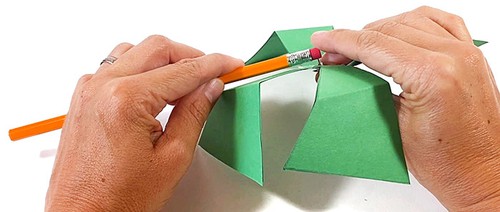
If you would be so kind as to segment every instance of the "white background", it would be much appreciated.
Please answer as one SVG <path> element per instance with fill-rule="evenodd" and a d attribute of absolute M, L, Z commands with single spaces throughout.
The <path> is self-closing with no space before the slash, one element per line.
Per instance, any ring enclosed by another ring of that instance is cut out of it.
<path fill-rule="evenodd" d="M 464 18 L 474 38 L 491 41 L 481 49 L 487 57 L 497 79 L 500 78 L 499 49 L 500 35 L 493 20 L 500 20 L 498 10 L 487 1 L 318 1 L 220 1 L 216 0 L 195 2 L 187 1 L 57 1 L 52 0 L 38 1 L 17 0 L 0 2 L 0 106 L 0 211 L 43 211 L 45 195 L 59 138 L 60 130 L 12 143 L 8 137 L 8 129 L 66 113 L 75 84 L 81 75 L 94 72 L 100 62 L 116 44 L 126 41 L 135 44 L 151 34 L 162 34 L 174 40 L 191 45 L 207 53 L 220 52 L 246 60 L 262 45 L 274 30 L 332 25 L 336 28 L 346 28 L 359 29 L 369 22 L 409 10 L 425 4 L 458 14 Z M 307 117 L 314 94 L 315 86 L 311 73 L 306 72 L 281 78 L 263 84 L 262 93 L 263 136 L 265 160 L 265 186 L 261 187 L 217 161 L 199 148 L 192 166 L 165 209 L 180 211 L 267 211 L 273 210 L 302 211 L 330 210 L 345 211 L 441 211 L 445 210 L 433 196 L 413 178 L 412 186 L 353 178 L 283 171 L 282 167 Z M 398 93 L 399 87 L 392 85 L 393 92 Z"/>

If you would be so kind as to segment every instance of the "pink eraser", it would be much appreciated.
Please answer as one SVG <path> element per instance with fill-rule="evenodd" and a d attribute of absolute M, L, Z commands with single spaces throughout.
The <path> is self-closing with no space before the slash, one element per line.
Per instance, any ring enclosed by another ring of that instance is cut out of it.
<path fill-rule="evenodd" d="M 310 54 L 313 60 L 315 60 L 321 58 L 321 51 L 317 48 L 313 48 L 309 49 Z"/>

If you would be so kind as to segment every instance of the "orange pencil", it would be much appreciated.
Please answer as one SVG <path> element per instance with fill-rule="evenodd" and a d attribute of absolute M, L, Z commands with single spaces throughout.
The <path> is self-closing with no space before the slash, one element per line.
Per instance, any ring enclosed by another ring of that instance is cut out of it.
<path fill-rule="evenodd" d="M 281 56 L 270 59 L 239 68 L 220 77 L 220 78 L 224 83 L 228 83 L 240 80 L 259 75 L 273 71 L 291 66 L 297 65 L 302 63 L 311 61 L 320 58 L 321 54 L 320 50 L 316 48 L 305 50 L 283 55 Z"/>
<path fill-rule="evenodd" d="M 287 54 L 263 61 L 239 68 L 220 77 L 221 80 L 225 83 L 229 83 L 240 80 L 288 67 L 321 58 L 321 54 L 320 50 L 316 48 L 310 49 Z M 48 132 L 62 128 L 66 115 L 56 117 L 9 130 L 9 136 L 12 141 L 19 140 L 28 137 Z"/>

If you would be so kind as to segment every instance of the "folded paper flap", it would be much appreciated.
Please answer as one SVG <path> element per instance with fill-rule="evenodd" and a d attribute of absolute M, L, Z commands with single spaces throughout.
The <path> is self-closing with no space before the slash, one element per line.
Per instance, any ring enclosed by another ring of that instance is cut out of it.
<path fill-rule="evenodd" d="M 330 30 L 334 28 L 331 26 L 325 26 L 321 27 L 317 27 L 300 29 L 296 29 L 276 31 L 272 33 L 272 34 L 262 47 L 244 64 L 248 65 L 289 53 L 311 48 L 312 48 L 312 44 L 310 42 L 310 38 L 313 33 L 317 31 L 324 30 Z"/>
<path fill-rule="evenodd" d="M 216 158 L 261 185 L 263 184 L 263 171 L 262 150 L 260 142 L 260 130 L 261 126 L 260 119 L 260 83 L 253 83 L 240 87 L 225 91 L 214 107 L 203 130 L 200 140 L 199 145 Z"/>
<path fill-rule="evenodd" d="M 409 183 L 409 180 L 402 149 L 397 117 L 388 83 L 382 79 L 372 74 L 351 66 L 325 66 L 320 69 L 320 78 L 318 83 L 317 98 L 310 115 L 288 160 L 285 165 L 285 169 L 319 173 L 342 175 L 404 183 Z"/>
<path fill-rule="evenodd" d="M 272 34 L 265 43 L 249 60 L 245 62 L 245 65 L 248 65 L 262 61 L 272 58 L 280 56 L 284 54 L 289 53 L 286 49 L 286 48 L 283 44 L 280 39 L 277 35 L 275 31 Z"/>
<path fill-rule="evenodd" d="M 342 95 L 348 95 L 354 92 L 357 92 L 365 90 L 377 85 L 385 86 L 389 86 L 388 82 L 371 73 L 355 67 L 339 65 L 340 66 L 321 66 L 321 73 L 332 71 L 338 72 L 335 75 L 336 79 L 332 82 L 328 82 L 335 84 L 335 86 L 331 86 L 327 89 L 321 92 L 317 92 L 317 98 L 329 97 L 333 95 L 337 96 Z M 321 76 L 319 80 L 320 81 L 322 80 Z"/>
<path fill-rule="evenodd" d="M 310 42 L 310 38 L 313 33 L 317 31 L 324 30 L 330 30 L 334 28 L 331 26 L 324 26 L 322 27 L 317 27 L 300 29 L 296 29 L 277 31 L 273 32 L 272 34 L 265 43 L 249 60 L 245 62 L 245 65 L 248 65 L 259 62 L 276 57 L 289 53 L 312 48 L 312 44 Z M 298 67 L 296 66 L 284 69 L 282 69 L 286 71 L 279 73 L 276 71 L 271 73 L 278 73 L 278 74 L 259 79 L 259 77 L 253 81 L 251 77 L 250 82 L 243 85 L 252 84 L 258 84 L 283 75 L 292 73 L 298 71 L 307 69 L 307 67 L 312 67 L 318 64 L 316 61 L 311 61 L 302 64 Z"/>

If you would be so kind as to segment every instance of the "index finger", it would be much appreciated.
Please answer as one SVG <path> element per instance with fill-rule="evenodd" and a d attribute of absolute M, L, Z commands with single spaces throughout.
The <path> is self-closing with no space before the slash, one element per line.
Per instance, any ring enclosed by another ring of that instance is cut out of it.
<path fill-rule="evenodd" d="M 145 83 L 151 93 L 163 101 L 158 106 L 158 108 L 154 108 L 152 112 L 159 112 L 165 107 L 166 103 L 170 103 L 190 93 L 200 86 L 213 79 L 221 75 L 244 65 L 243 61 L 221 54 L 211 54 L 195 58 L 182 60 L 175 64 L 164 66 L 137 76 L 140 81 Z"/>
<path fill-rule="evenodd" d="M 393 75 L 397 74 L 404 75 L 402 72 L 415 70 L 430 58 L 428 55 L 433 55 L 435 52 L 412 45 L 393 37 L 388 36 L 379 32 L 373 31 L 338 30 L 336 30 L 316 33 L 312 36 L 311 40 L 314 46 L 325 52 L 336 53 L 343 55 L 353 60 L 360 61 L 369 67 L 387 76 L 394 77 L 395 81 L 400 84 L 405 80 Z"/>
<path fill-rule="evenodd" d="M 145 72 L 176 62 L 185 58 L 192 58 L 204 55 L 201 51 L 187 45 L 173 41 L 161 35 L 154 35 L 149 37 L 120 56 L 113 65 L 109 66 L 106 72 L 115 74 L 116 75 L 124 76 L 137 74 Z"/>

